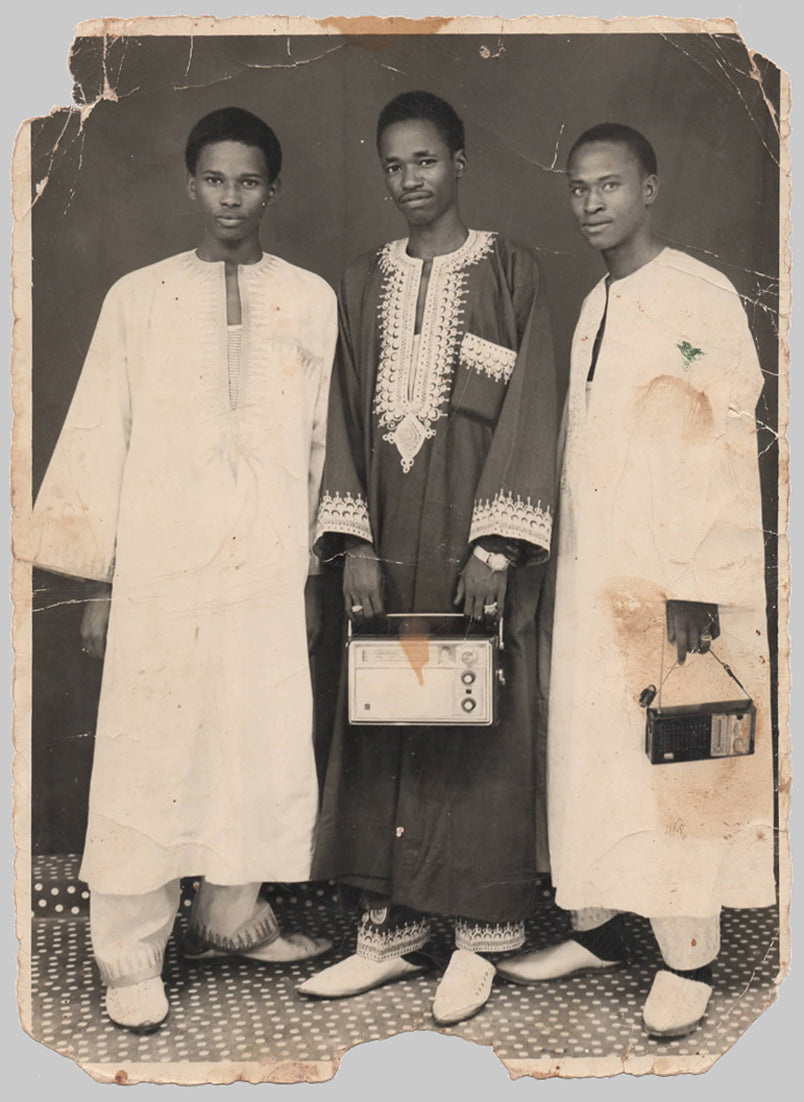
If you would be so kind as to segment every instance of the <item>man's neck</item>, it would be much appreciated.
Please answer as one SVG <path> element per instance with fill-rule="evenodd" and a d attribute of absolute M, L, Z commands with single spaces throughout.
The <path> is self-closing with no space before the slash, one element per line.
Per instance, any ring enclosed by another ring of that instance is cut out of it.
<path fill-rule="evenodd" d="M 603 257 L 612 280 L 622 279 L 636 271 L 651 261 L 662 251 L 663 245 L 654 235 L 650 228 L 631 239 L 609 250 L 603 251 Z"/>
<path fill-rule="evenodd" d="M 223 242 L 213 237 L 205 236 L 197 250 L 198 257 L 202 260 L 210 262 L 224 262 L 229 265 L 249 265 L 259 262 L 263 255 L 260 243 L 259 237 L 249 238 L 245 240 L 231 243 Z"/>
<path fill-rule="evenodd" d="M 465 243 L 469 232 L 462 221 L 457 207 L 452 207 L 436 220 L 426 225 L 413 225 L 409 227 L 408 251 L 410 255 L 424 260 L 456 251 Z"/>

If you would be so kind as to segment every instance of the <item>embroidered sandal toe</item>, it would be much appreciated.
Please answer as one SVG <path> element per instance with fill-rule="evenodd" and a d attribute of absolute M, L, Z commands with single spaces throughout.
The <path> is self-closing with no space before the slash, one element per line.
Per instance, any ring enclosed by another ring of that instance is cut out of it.
<path fill-rule="evenodd" d="M 472 1017 L 480 1011 L 489 999 L 495 974 L 495 967 L 488 960 L 469 950 L 459 949 L 454 951 L 447 968 L 437 988 L 432 1005 L 432 1014 L 436 1024 L 444 1026 L 453 1025 Z"/>
<path fill-rule="evenodd" d="M 510 982 L 523 985 L 531 985 L 585 974 L 612 970 L 622 966 L 622 962 L 605 960 L 598 957 L 576 941 L 570 939 L 557 945 L 541 950 L 532 951 L 499 963 L 496 969 L 499 975 Z"/>
<path fill-rule="evenodd" d="M 169 1006 L 162 979 L 157 977 L 138 983 L 120 987 L 106 987 L 106 1013 L 115 1024 L 136 1033 L 150 1033 L 156 1031 L 168 1016 Z"/>
<path fill-rule="evenodd" d="M 683 1037 L 695 1031 L 703 1019 L 713 990 L 711 985 L 686 978 L 665 970 L 660 970 L 656 975 L 650 992 L 643 1009 L 643 1022 L 646 1032 L 653 1037 L 663 1039 Z"/>
<path fill-rule="evenodd" d="M 297 987 L 300 994 L 320 998 L 346 998 L 364 993 L 386 984 L 409 978 L 423 970 L 423 966 L 411 964 L 401 957 L 393 957 L 383 961 L 376 961 L 354 954 L 315 975 Z"/>

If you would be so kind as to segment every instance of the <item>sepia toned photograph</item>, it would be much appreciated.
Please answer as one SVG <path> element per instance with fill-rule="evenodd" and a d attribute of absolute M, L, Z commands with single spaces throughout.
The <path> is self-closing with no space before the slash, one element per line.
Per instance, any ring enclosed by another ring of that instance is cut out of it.
<path fill-rule="evenodd" d="M 87 21 L 68 48 L 75 102 L 22 125 L 14 154 L 14 429 L 15 769 L 20 1016 L 26 1031 L 103 1082 L 225 1083 L 327 1081 L 353 1045 L 429 1029 L 491 1047 L 512 1077 L 706 1072 L 774 1002 L 789 964 L 787 543 L 788 79 L 773 61 L 749 50 L 732 22 L 567 20 L 175 19 Z"/>

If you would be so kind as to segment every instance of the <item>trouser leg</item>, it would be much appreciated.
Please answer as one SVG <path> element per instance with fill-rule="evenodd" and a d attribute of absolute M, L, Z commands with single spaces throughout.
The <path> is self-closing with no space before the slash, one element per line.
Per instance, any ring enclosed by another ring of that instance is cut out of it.
<path fill-rule="evenodd" d="M 159 976 L 162 970 L 165 950 L 174 923 L 180 895 L 180 882 L 174 880 L 151 892 L 129 896 L 108 894 L 92 891 L 90 897 L 90 928 L 93 950 L 104 985 L 114 987 L 130 986 Z"/>
<path fill-rule="evenodd" d="M 710 964 L 718 955 L 720 948 L 720 912 L 716 915 L 704 917 L 688 917 L 680 916 L 651 918 L 651 925 L 665 963 L 671 970 L 679 972 L 688 972 L 702 968 Z"/>
<path fill-rule="evenodd" d="M 455 922 L 455 944 L 457 949 L 464 949 L 477 953 L 495 953 L 516 950 L 525 943 L 525 922 L 501 923 L 490 923 L 473 919 L 457 918 Z"/>
<path fill-rule="evenodd" d="M 204 945 L 208 947 L 230 952 L 246 950 L 275 941 L 280 935 L 279 923 L 270 904 L 259 900 L 260 882 L 241 885 L 218 885 L 202 879 L 193 903 L 187 936 L 188 943 Z"/>
<path fill-rule="evenodd" d="M 605 908 L 586 908 L 571 913 L 572 938 L 602 961 L 621 961 L 626 959 L 626 949 L 622 933 L 620 912 Z"/>
<path fill-rule="evenodd" d="M 391 904 L 377 897 L 366 899 L 358 930 L 356 954 L 361 957 L 378 962 L 385 961 L 421 950 L 430 938 L 430 923 L 428 917 L 406 907 Z"/>

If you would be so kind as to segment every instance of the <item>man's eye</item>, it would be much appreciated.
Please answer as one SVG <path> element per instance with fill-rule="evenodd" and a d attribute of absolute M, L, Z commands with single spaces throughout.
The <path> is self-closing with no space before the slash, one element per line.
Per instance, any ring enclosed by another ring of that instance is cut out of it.
<path fill-rule="evenodd" d="M 422 167 L 431 167 L 437 163 L 436 158 L 423 158 L 418 161 L 418 164 Z"/>
<path fill-rule="evenodd" d="M 603 186 L 603 191 L 611 191 L 615 190 L 619 187 L 619 183 L 614 181 L 607 181 Z"/>
<path fill-rule="evenodd" d="M 247 189 L 253 189 L 258 185 L 258 181 L 254 180 L 243 180 L 243 186 Z"/>
<path fill-rule="evenodd" d="M 387 165 L 385 168 L 385 172 L 387 175 L 391 175 L 399 171 L 399 165 Z"/>
<path fill-rule="evenodd" d="M 579 185 L 574 185 L 570 187 L 570 192 L 572 196 L 578 197 L 584 194 L 585 189 Z"/>
<path fill-rule="evenodd" d="M 211 177 L 205 177 L 204 181 L 208 186 L 212 186 L 216 185 L 220 182 L 219 178 Z"/>

